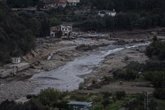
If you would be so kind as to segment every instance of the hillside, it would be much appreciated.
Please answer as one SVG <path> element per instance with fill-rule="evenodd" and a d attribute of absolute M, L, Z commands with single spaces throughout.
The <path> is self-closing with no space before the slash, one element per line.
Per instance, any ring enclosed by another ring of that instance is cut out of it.
<path fill-rule="evenodd" d="M 34 35 L 31 30 L 27 28 L 25 24 L 23 23 L 24 19 L 16 14 L 10 12 L 10 11 L 4 4 L 0 2 L 0 45 L 1 49 L 0 50 L 0 62 L 8 62 L 10 57 L 13 56 L 20 56 L 26 53 L 31 50 L 34 46 L 35 45 L 34 40 L 35 39 Z"/>
<path fill-rule="evenodd" d="M 160 27 L 164 27 L 165 25 L 165 12 L 164 14 L 165 7 L 164 9 L 165 1 L 163 0 L 84 0 L 82 4 L 84 6 L 82 7 L 87 7 L 91 10 L 90 13 L 86 13 L 86 18 L 82 17 L 83 20 L 76 25 L 76 26 L 81 28 L 84 30 L 109 30 L 127 30 L 140 29 L 144 29 Z M 100 17 L 95 14 L 95 17 L 93 13 L 98 13 L 98 11 L 104 11 L 102 10 L 109 11 L 115 10 L 117 14 L 116 15 L 115 17 L 110 16 Z"/>

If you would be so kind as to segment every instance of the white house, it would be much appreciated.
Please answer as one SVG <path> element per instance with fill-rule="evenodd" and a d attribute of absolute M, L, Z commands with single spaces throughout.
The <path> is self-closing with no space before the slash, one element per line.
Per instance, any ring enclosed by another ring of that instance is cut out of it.
<path fill-rule="evenodd" d="M 21 63 L 21 57 L 13 57 L 12 56 L 11 61 L 13 64 L 17 64 Z"/>
<path fill-rule="evenodd" d="M 99 11 L 98 14 L 98 16 L 103 17 L 106 15 L 105 11 Z"/>
<path fill-rule="evenodd" d="M 42 1 L 44 5 L 43 9 L 44 8 L 46 9 L 55 8 L 61 7 L 65 8 L 67 4 L 67 0 L 42 0 Z"/>
<path fill-rule="evenodd" d="M 56 32 L 52 31 L 50 33 L 50 37 L 56 37 Z"/>
<path fill-rule="evenodd" d="M 70 34 L 72 31 L 73 30 L 71 25 L 60 25 L 60 29 L 62 33 L 63 36 L 67 36 L 70 35 Z"/>
<path fill-rule="evenodd" d="M 114 8 L 113 11 L 108 11 L 105 13 L 109 16 L 115 17 L 117 13 L 116 12 Z"/>
<path fill-rule="evenodd" d="M 50 35 L 51 37 L 55 37 L 68 36 L 71 34 L 73 29 L 72 30 L 72 25 L 62 24 L 64 25 L 62 25 L 51 27 L 50 31 Z M 61 33 L 61 36 L 59 36 L 59 33 Z"/>
<path fill-rule="evenodd" d="M 115 17 L 117 13 L 114 8 L 113 11 L 105 10 L 100 11 L 98 12 L 98 16 L 103 17 L 108 16 Z"/>
<path fill-rule="evenodd" d="M 68 5 L 71 6 L 77 6 L 78 3 L 80 3 L 80 0 L 67 0 Z"/>

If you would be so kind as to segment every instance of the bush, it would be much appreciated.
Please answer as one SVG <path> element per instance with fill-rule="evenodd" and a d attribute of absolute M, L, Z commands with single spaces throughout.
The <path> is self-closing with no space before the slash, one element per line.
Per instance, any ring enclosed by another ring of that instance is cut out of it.
<path fill-rule="evenodd" d="M 156 98 L 165 100 L 165 88 L 156 88 L 154 92 L 154 95 Z"/>
<path fill-rule="evenodd" d="M 125 69 L 127 70 L 117 70 L 117 71 L 113 73 L 114 78 L 117 79 L 130 80 L 135 80 L 137 78 L 138 74 L 139 73 L 135 71 L 130 69 Z"/>
<path fill-rule="evenodd" d="M 137 62 L 130 62 L 124 69 L 115 71 L 113 74 L 114 76 L 114 78 L 119 79 L 130 80 L 134 80 L 139 77 L 140 73 L 139 75 L 139 72 L 142 72 L 144 68 L 143 69 L 144 65 L 145 64 L 140 64 Z"/>
<path fill-rule="evenodd" d="M 50 25 L 53 26 L 60 25 L 61 23 L 61 21 L 55 17 L 51 17 L 53 18 L 50 18 Z"/>
<path fill-rule="evenodd" d="M 7 101 L 9 100 L 2 102 L 0 105 L 0 110 L 50 110 L 48 108 L 42 105 L 42 104 L 35 100 L 30 100 L 30 101 L 23 104 L 18 104 L 13 101 Z"/>
<path fill-rule="evenodd" d="M 78 46 L 77 45 L 76 50 L 85 51 L 93 50 L 97 48 L 99 46 L 95 45 L 87 45 L 83 44 Z"/>
<path fill-rule="evenodd" d="M 126 95 L 125 91 L 118 91 L 115 93 L 116 99 L 120 100 L 126 96 Z"/>
<path fill-rule="evenodd" d="M 146 49 L 146 55 L 150 58 L 155 58 L 161 60 L 165 60 L 165 42 L 159 40 L 155 37 L 154 36 L 153 41 Z"/>
<path fill-rule="evenodd" d="M 148 60 L 144 66 L 143 65 L 144 71 L 165 71 L 165 62 L 164 61 L 150 60 L 149 61 Z"/>
<path fill-rule="evenodd" d="M 80 101 L 84 101 L 88 99 L 88 96 L 85 96 L 81 94 L 73 94 L 71 97 L 72 100 Z"/>
<path fill-rule="evenodd" d="M 131 62 L 124 68 L 129 69 L 136 71 L 137 72 L 144 70 L 143 69 L 143 67 L 144 65 L 134 61 Z"/>
<path fill-rule="evenodd" d="M 165 77 L 165 72 L 163 71 L 151 71 L 149 72 L 145 72 L 144 74 L 144 78 L 149 81 L 151 81 L 151 82 L 154 86 L 154 87 L 158 88 L 162 88 L 165 87 L 165 79 L 164 75 Z"/>
<path fill-rule="evenodd" d="M 36 99 L 44 105 L 46 106 L 53 107 L 61 107 L 62 104 L 64 108 L 65 107 L 66 107 L 67 102 L 68 101 L 64 100 L 65 95 L 66 97 L 66 93 L 62 93 L 56 90 L 50 88 L 42 91 L 41 92 Z"/>
<path fill-rule="evenodd" d="M 9 6 L 15 8 L 24 8 L 32 6 L 36 6 L 39 2 L 39 0 L 8 0 L 6 1 Z"/>

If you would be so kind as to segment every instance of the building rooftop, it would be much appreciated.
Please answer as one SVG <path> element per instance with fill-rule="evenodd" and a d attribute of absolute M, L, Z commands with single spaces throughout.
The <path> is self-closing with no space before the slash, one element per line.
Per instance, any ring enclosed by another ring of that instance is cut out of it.
<path fill-rule="evenodd" d="M 79 0 L 68 0 L 66 1 L 70 3 L 71 2 L 79 3 L 81 1 Z"/>
<path fill-rule="evenodd" d="M 81 105 L 91 107 L 92 106 L 92 102 L 87 102 L 75 101 L 71 101 L 67 104 L 70 105 Z"/>

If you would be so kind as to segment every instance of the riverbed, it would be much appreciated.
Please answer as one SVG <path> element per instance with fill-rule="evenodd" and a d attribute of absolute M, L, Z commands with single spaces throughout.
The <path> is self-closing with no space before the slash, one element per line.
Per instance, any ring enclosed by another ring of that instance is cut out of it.
<path fill-rule="evenodd" d="M 30 80 L 31 81 L 35 81 L 37 85 L 38 86 L 34 89 L 33 93 L 37 94 L 38 93 L 43 89 L 49 88 L 53 88 L 57 89 L 61 91 L 71 91 L 75 90 L 79 88 L 79 84 L 83 82 L 85 80 L 82 78 L 78 76 L 89 74 L 94 70 L 94 68 L 98 67 L 100 63 L 104 60 L 105 57 L 109 55 L 114 54 L 121 51 L 125 49 L 127 49 L 144 46 L 148 45 L 150 43 L 138 43 L 140 44 L 128 45 L 122 46 L 110 45 L 106 47 L 102 48 L 100 48 L 96 51 L 90 53 L 90 54 L 79 57 L 74 60 L 69 62 L 63 66 L 51 71 L 47 72 L 43 72 L 39 74 L 34 75 Z"/>
<path fill-rule="evenodd" d="M 62 66 L 61 66 L 56 69 L 49 71 L 44 71 L 40 73 L 34 74 L 30 79 L 22 80 L 16 80 L 2 84 L 0 86 L 0 102 L 1 102 L 7 99 L 12 100 L 18 99 L 22 97 L 24 97 L 29 94 L 37 94 L 41 91 L 40 90 L 48 88 L 53 88 L 57 89 L 61 91 L 71 91 L 76 90 L 79 88 L 79 84 L 83 82 L 85 80 L 79 76 L 91 74 L 93 70 L 101 65 L 101 63 L 106 57 L 110 55 L 114 55 L 120 52 L 123 52 L 124 50 L 134 48 L 148 45 L 150 43 L 140 43 L 136 44 L 116 45 L 110 44 L 109 46 L 101 47 L 97 49 L 89 51 L 84 54 L 80 55 L 80 57 L 77 57 L 73 60 L 68 62 Z"/>

